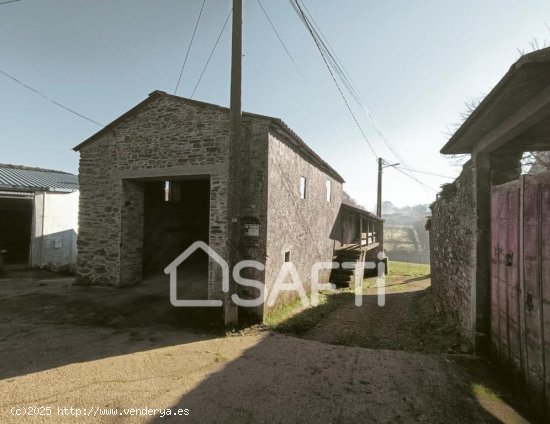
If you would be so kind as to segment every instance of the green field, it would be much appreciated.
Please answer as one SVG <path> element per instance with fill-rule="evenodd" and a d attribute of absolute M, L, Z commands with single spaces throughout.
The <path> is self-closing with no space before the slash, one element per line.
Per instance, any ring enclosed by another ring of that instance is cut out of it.
<path fill-rule="evenodd" d="M 393 261 L 389 261 L 389 277 L 398 277 L 396 278 L 407 277 L 415 278 L 417 277 L 428 276 L 430 273 L 430 265 L 425 264 L 409 263 Z"/>

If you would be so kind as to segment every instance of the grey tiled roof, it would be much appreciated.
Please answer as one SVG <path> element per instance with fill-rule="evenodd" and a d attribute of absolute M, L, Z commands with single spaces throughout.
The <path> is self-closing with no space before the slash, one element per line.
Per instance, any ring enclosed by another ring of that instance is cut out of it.
<path fill-rule="evenodd" d="M 16 165 L 0 164 L 0 189 L 5 189 L 25 191 L 78 191 L 78 176 L 65 172 L 38 168 L 34 168 Z"/>

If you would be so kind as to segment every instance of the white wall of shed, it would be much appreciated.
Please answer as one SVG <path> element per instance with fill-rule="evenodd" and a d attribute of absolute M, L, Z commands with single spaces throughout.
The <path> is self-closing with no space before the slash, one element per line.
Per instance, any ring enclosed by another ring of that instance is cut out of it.
<path fill-rule="evenodd" d="M 74 269 L 76 262 L 76 241 L 78 230 L 78 216 L 79 192 L 66 193 L 52 192 L 36 192 L 35 196 L 33 216 L 33 235 L 31 243 L 31 267 L 46 268 L 55 270 L 62 269 Z"/>

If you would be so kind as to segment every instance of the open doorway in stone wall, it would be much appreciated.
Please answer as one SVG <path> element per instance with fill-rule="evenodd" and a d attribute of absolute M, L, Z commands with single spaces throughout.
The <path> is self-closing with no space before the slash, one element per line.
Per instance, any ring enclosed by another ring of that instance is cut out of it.
<path fill-rule="evenodd" d="M 142 262 L 143 276 L 145 280 L 167 280 L 168 276 L 162 270 L 187 248 L 196 241 L 209 242 L 210 206 L 210 178 L 201 176 L 157 181 L 148 181 L 143 183 L 143 247 Z M 185 261 L 178 268 L 178 299 L 208 299 L 208 255 L 201 250 L 197 250 Z"/>

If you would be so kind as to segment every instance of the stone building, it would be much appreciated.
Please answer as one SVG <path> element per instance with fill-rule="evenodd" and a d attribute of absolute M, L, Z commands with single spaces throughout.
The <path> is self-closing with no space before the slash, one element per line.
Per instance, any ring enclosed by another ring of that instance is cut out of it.
<path fill-rule="evenodd" d="M 279 119 L 248 113 L 243 114 L 243 139 L 238 166 L 238 178 L 240 213 L 235 217 L 229 217 L 228 204 L 230 196 L 228 189 L 230 126 L 228 109 L 155 91 L 145 100 L 75 148 L 80 154 L 80 204 L 77 273 L 77 283 L 123 286 L 139 283 L 145 278 L 159 273 L 195 241 L 204 241 L 223 258 L 229 258 L 228 245 L 229 225 L 237 225 L 240 236 L 237 258 L 261 261 L 265 269 L 248 269 L 243 275 L 264 283 L 267 296 L 284 262 L 292 262 L 304 284 L 310 281 L 311 266 L 315 263 L 331 261 L 341 242 L 333 235 L 342 204 L 343 178 L 313 151 Z M 222 271 L 217 263 L 198 251 L 177 269 L 187 278 L 187 287 L 194 286 L 188 294 L 181 288 L 183 298 L 190 293 L 200 299 L 223 299 L 226 307 L 230 303 L 226 294 L 221 292 Z M 246 290 L 241 286 L 242 297 L 257 297 L 256 289 Z M 261 320 L 269 310 L 266 305 L 253 311 Z M 331 270 L 324 270 L 320 280 L 327 282 Z"/>

